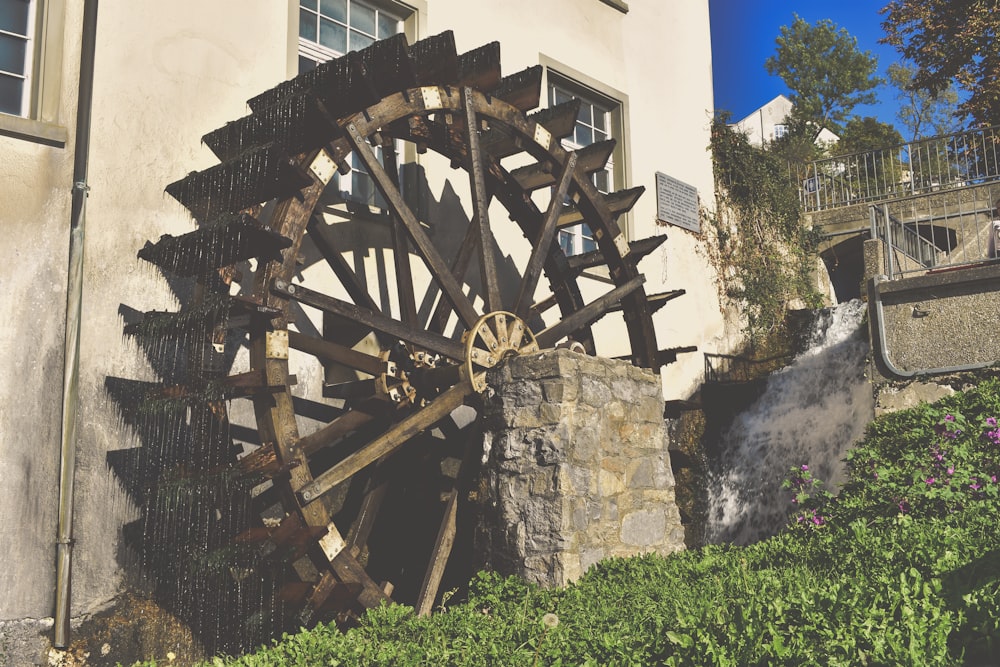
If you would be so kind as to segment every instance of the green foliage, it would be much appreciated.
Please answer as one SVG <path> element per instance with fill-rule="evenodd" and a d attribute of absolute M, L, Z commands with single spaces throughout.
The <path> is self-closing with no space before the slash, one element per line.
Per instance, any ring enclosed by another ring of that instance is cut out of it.
<path fill-rule="evenodd" d="M 835 498 L 816 493 L 809 469 L 794 468 L 789 485 L 801 507 L 808 504 L 822 514 L 824 522 L 806 531 L 793 517 L 793 529 L 748 547 L 710 546 L 665 557 L 657 555 L 609 559 L 594 566 L 579 581 L 563 589 L 544 589 L 488 572 L 476 576 L 468 600 L 421 619 L 409 607 L 393 606 L 371 610 L 356 628 L 343 633 L 327 625 L 285 637 L 257 653 L 230 659 L 217 658 L 207 665 L 253 667 L 335 665 L 525 665 L 931 665 L 990 664 L 1000 650 L 1000 534 L 995 527 L 1000 504 L 1000 433 L 994 417 L 1000 413 L 1000 382 L 990 379 L 973 390 L 937 403 L 877 419 L 850 455 L 850 481 Z"/>
<path fill-rule="evenodd" d="M 764 63 L 768 73 L 779 76 L 790 90 L 795 116 L 838 133 L 840 124 L 846 121 L 855 105 L 876 102 L 874 90 L 882 81 L 875 75 L 878 61 L 869 51 L 860 52 L 855 38 L 827 18 L 811 24 L 795 14 L 792 26 L 782 26 L 776 42 L 776 52 Z"/>
<path fill-rule="evenodd" d="M 927 136 L 943 135 L 957 132 L 960 128 L 956 118 L 959 113 L 957 108 L 958 96 L 950 79 L 944 88 L 935 95 L 914 87 L 915 67 L 903 64 L 893 63 L 887 69 L 890 84 L 897 89 L 896 99 L 901 104 L 896 116 L 908 132 L 908 139 L 914 141 Z"/>
<path fill-rule="evenodd" d="M 982 125 L 1000 125 L 1000 79 L 997 75 L 998 36 L 1000 32 L 1000 15 L 995 1 L 911 0 L 891 0 L 880 12 L 886 17 L 882 24 L 886 36 L 882 41 L 894 46 L 903 58 L 915 64 L 911 87 L 916 90 L 923 90 L 933 97 L 949 89 L 953 82 L 969 95 L 958 107 L 962 117 Z"/>
<path fill-rule="evenodd" d="M 752 146 L 744 135 L 729 128 L 722 118 L 716 118 L 712 128 L 712 149 L 717 187 L 717 204 L 725 214 L 710 221 L 714 227 L 717 243 L 711 250 L 713 259 L 720 272 L 726 294 L 740 304 L 746 317 L 745 332 L 752 342 L 759 342 L 783 323 L 787 301 L 798 296 L 811 305 L 818 305 L 818 298 L 812 286 L 817 244 L 816 235 L 800 223 L 798 193 L 789 183 L 787 162 L 775 153 Z"/>

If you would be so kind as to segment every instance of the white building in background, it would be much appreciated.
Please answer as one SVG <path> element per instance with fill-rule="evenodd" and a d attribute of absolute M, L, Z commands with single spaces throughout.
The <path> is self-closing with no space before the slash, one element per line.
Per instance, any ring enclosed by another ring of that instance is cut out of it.
<path fill-rule="evenodd" d="M 401 30 L 411 41 L 452 29 L 460 52 L 499 40 L 505 74 L 536 65 L 544 66 L 543 105 L 576 94 L 585 104 L 571 143 L 576 147 L 611 136 L 620 142 L 597 185 L 615 189 L 643 186 L 648 190 L 622 223 L 630 240 L 667 232 L 669 240 L 641 263 L 648 294 L 681 288 L 688 292 L 654 315 L 660 349 L 695 345 L 705 352 L 728 352 L 730 337 L 701 234 L 657 223 L 656 173 L 660 171 L 695 187 L 703 206 L 713 206 L 712 164 L 707 150 L 713 105 L 708 1 L 650 2 L 615 0 L 210 0 L 175 0 L 168 2 L 103 2 L 98 11 L 88 178 L 82 283 L 78 400 L 72 613 L 77 616 L 103 608 L 121 592 L 124 577 L 118 557 L 121 526 L 137 516 L 106 466 L 107 453 L 135 444 L 104 392 L 105 376 L 156 379 L 131 342 L 122 340 L 122 306 L 144 311 L 176 309 L 177 300 L 159 273 L 135 258 L 145 241 L 193 229 L 189 212 L 164 193 L 164 185 L 217 162 L 200 140 L 204 134 L 248 113 L 246 100 L 324 59 Z M 53 616 L 67 284 L 84 2 L 61 0 L 0 0 L 0 33 L 9 46 L 0 57 L 0 313 L 0 362 L 5 370 L 0 386 L 0 544 L 5 545 L 5 566 L 0 573 L 0 622 Z M 688 353 L 663 371 L 665 397 L 686 399 L 702 380 L 702 356 Z M 769 140 L 779 130 L 783 96 L 760 112 L 759 137 Z M 571 230 L 560 240 L 568 253 L 586 250 L 590 241 L 582 230 Z M 342 188 L 356 199 L 368 198 L 363 177 Z M 429 178 L 436 198 L 449 186 L 447 172 Z"/>
<path fill-rule="evenodd" d="M 751 145 L 760 146 L 772 142 L 785 136 L 789 129 L 787 124 L 794 105 L 785 95 L 780 94 L 738 122 L 730 124 L 730 127 L 736 129 L 746 135 Z M 814 141 L 820 146 L 837 142 L 840 137 L 826 128 L 821 128 Z"/>

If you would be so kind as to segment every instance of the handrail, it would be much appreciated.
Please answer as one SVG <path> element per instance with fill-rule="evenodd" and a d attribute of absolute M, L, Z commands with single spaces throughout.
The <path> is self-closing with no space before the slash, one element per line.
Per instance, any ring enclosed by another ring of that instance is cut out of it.
<path fill-rule="evenodd" d="M 793 170 L 803 209 L 809 212 L 903 197 L 943 189 L 1000 181 L 1000 125 L 928 138 L 876 150 L 842 154 L 811 162 L 802 170 Z"/>

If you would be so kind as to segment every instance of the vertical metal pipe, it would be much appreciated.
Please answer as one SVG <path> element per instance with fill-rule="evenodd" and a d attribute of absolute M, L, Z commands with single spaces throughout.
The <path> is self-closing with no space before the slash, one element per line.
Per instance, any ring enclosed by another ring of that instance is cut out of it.
<path fill-rule="evenodd" d="M 82 300 L 86 197 L 89 189 L 87 185 L 98 0 L 85 0 L 81 44 L 81 65 L 79 82 L 73 177 L 65 336 L 59 490 L 59 506 L 57 536 L 54 647 L 65 648 L 69 645 L 70 624 L 73 494 L 75 470 L 75 427 L 78 403 L 80 328 Z"/>

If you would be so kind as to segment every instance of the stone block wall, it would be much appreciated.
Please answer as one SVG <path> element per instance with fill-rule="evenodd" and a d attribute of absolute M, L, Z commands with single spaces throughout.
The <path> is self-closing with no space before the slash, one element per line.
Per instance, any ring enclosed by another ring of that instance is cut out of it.
<path fill-rule="evenodd" d="M 656 551 L 664 554 L 684 548 L 684 534 L 674 496 L 674 481 L 668 456 L 660 377 L 621 361 L 597 358 L 565 350 L 547 350 L 512 359 L 490 373 L 489 386 L 494 393 L 486 399 L 484 467 L 478 496 L 481 520 L 476 536 L 476 551 L 484 560 L 482 565 L 544 585 L 563 585 L 577 578 L 600 559 Z"/>

